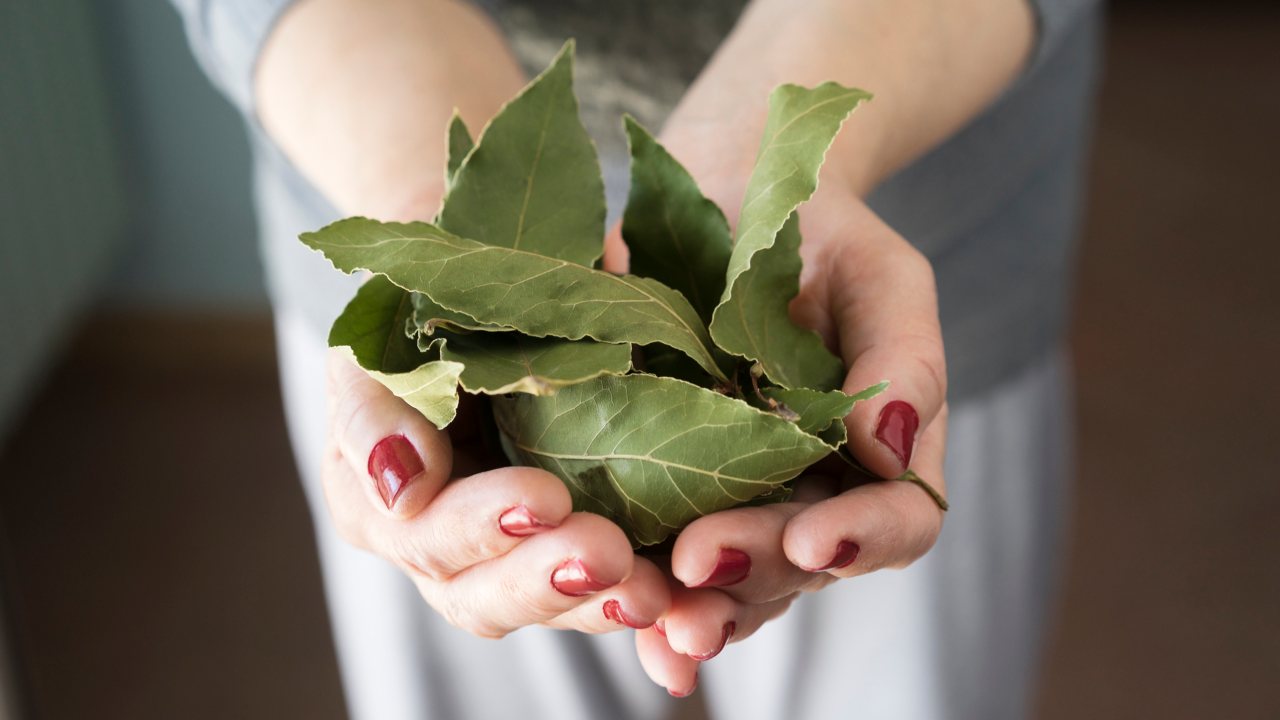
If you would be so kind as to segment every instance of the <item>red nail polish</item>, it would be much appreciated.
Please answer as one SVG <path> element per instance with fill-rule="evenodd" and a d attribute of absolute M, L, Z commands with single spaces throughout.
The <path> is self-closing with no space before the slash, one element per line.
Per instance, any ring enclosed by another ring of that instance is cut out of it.
<path fill-rule="evenodd" d="M 904 472 L 908 467 L 912 455 L 916 432 L 919 427 L 919 417 L 912 405 L 904 401 L 896 400 L 889 403 L 882 409 L 875 435 L 876 439 L 890 449 L 898 459 Z"/>
<path fill-rule="evenodd" d="M 521 537 L 535 534 L 544 530 L 554 528 L 554 525 L 544 523 L 533 516 L 527 507 L 521 504 L 504 511 L 498 519 L 499 528 L 504 534 L 514 537 Z"/>
<path fill-rule="evenodd" d="M 615 599 L 609 599 L 603 605 L 603 613 L 606 618 L 616 623 L 635 629 L 642 629 L 649 626 L 640 624 L 628 617 L 622 609 L 619 601 Z"/>
<path fill-rule="evenodd" d="M 696 670 L 691 686 L 685 691 L 681 692 L 668 688 L 668 691 L 671 696 L 678 698 L 684 698 L 689 696 L 696 690 L 698 679 L 698 677 Z"/>
<path fill-rule="evenodd" d="M 385 437 L 375 445 L 369 456 L 368 465 L 368 473 L 374 481 L 380 496 L 388 509 L 392 508 L 399 496 L 411 481 L 425 470 L 422 460 L 417 451 L 407 438 L 398 434 Z"/>
<path fill-rule="evenodd" d="M 594 579 L 580 559 L 573 558 L 562 563 L 554 570 L 551 576 L 551 584 L 559 592 L 567 596 L 576 597 L 588 595 L 612 586 Z"/>
<path fill-rule="evenodd" d="M 730 621 L 723 626 L 722 638 L 718 647 L 712 651 L 706 654 L 691 654 L 688 656 L 700 662 L 706 661 L 718 655 L 724 648 L 732 637 L 736 629 L 736 622 Z"/>
<path fill-rule="evenodd" d="M 709 576 L 700 583 L 689 587 L 697 588 L 730 586 L 746 579 L 750 573 L 751 565 L 751 559 L 745 552 L 732 548 L 722 548 L 719 553 L 715 567 Z"/>
<path fill-rule="evenodd" d="M 821 572 L 834 569 L 840 569 L 848 566 L 855 562 L 859 554 L 860 550 L 859 546 L 853 542 L 848 540 L 839 542 L 831 560 L 828 564 L 822 567 L 810 569 L 806 568 L 809 572 Z"/>

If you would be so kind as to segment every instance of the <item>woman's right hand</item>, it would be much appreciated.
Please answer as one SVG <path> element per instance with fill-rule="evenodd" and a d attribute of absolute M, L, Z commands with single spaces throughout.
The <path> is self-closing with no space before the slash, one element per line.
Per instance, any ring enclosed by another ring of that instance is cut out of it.
<path fill-rule="evenodd" d="M 652 625 L 671 605 L 665 575 L 648 560 L 635 556 L 621 528 L 599 515 L 571 512 L 571 497 L 562 482 L 551 473 L 528 467 L 501 467 L 473 472 L 499 463 L 485 452 L 478 432 L 461 417 L 448 432 L 438 430 L 419 413 L 361 370 L 344 352 L 331 349 L 328 361 L 329 434 L 322 473 L 325 497 L 339 534 L 348 542 L 391 561 L 411 578 L 426 602 L 452 624 L 482 637 L 497 638 L 526 625 L 540 624 L 592 633 Z M 472 474 L 454 475 L 454 468 Z"/>

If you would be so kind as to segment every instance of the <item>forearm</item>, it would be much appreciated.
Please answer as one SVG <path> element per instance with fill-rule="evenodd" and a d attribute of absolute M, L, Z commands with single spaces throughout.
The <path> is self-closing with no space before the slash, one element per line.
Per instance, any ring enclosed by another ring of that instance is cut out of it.
<path fill-rule="evenodd" d="M 422 219 L 434 211 L 443 190 L 444 132 L 455 106 L 474 133 L 525 83 L 500 34 L 480 11 L 458 0 L 302 0 L 282 17 L 264 48 L 257 70 L 255 89 L 259 117 L 265 129 L 300 170 L 345 213 L 364 214 L 383 219 Z"/>
<path fill-rule="evenodd" d="M 784 0 L 755 0 L 689 92 L 666 127 L 676 135 L 699 136 L 698 126 L 725 128 L 723 118 L 732 116 L 739 133 L 678 142 L 719 144 L 728 153 L 733 142 L 750 143 L 744 162 L 749 166 L 762 129 L 769 89 L 782 82 L 812 85 L 829 80 L 871 91 L 876 97 L 862 109 L 833 147 L 826 167 L 862 194 L 957 131 L 997 97 L 1026 63 L 1034 38 L 1034 18 L 1026 0 L 807 0 L 801 4 Z"/>

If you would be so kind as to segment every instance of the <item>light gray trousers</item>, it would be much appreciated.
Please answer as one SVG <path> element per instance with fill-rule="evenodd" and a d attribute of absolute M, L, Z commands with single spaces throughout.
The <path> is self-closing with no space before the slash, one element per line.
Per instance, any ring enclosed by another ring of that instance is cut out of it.
<path fill-rule="evenodd" d="M 715 718 L 796 720 L 867 719 L 904 720 L 997 720 L 1027 717 L 1035 687 L 1047 614 L 1052 605 L 1070 456 L 1066 363 L 1055 354 L 980 398 L 951 407 L 946 473 L 952 508 L 936 548 L 910 568 L 843 581 L 798 600 L 788 613 L 701 667 L 700 687 Z M 659 719 L 672 712 L 674 700 L 645 677 L 635 657 L 631 630 L 596 637 L 530 626 L 499 641 L 478 639 L 448 625 L 421 600 L 411 583 L 389 563 L 344 544 L 335 533 L 320 490 L 319 465 L 326 431 L 323 394 L 325 342 L 303 315 L 278 306 L 277 329 L 284 392 L 292 439 L 312 509 L 343 681 L 352 720 L 390 720 L 518 718 L 522 720 Z"/>

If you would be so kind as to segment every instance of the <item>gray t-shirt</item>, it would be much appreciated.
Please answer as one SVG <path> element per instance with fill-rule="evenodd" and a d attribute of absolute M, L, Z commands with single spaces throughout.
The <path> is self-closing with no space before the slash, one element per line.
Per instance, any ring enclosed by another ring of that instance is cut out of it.
<path fill-rule="evenodd" d="M 995 104 L 944 144 L 882 184 L 868 200 L 875 211 L 930 258 L 936 271 L 952 402 L 978 395 L 1054 350 L 1062 341 L 1068 317 L 1074 239 L 1078 228 L 1083 161 L 1088 141 L 1098 60 L 1099 18 L 1096 0 L 1031 0 L 1038 23 L 1037 45 L 1029 67 Z M 578 38 L 577 84 L 585 124 L 599 145 L 613 218 L 620 213 L 627 182 L 626 150 L 618 119 L 627 111 L 652 128 L 661 123 L 736 20 L 746 0 L 691 3 L 686 0 L 497 0 L 485 3 L 507 35 L 519 60 L 530 72 L 542 69 L 567 36 Z M 184 16 L 193 50 L 212 80 L 245 115 L 254 144 L 256 195 L 270 292 L 277 309 L 304 315 L 322 338 L 359 281 L 341 276 L 297 241 L 297 234 L 336 219 L 339 214 L 259 130 L 252 103 L 252 74 L 258 53 L 273 24 L 292 0 L 173 0 Z"/>

